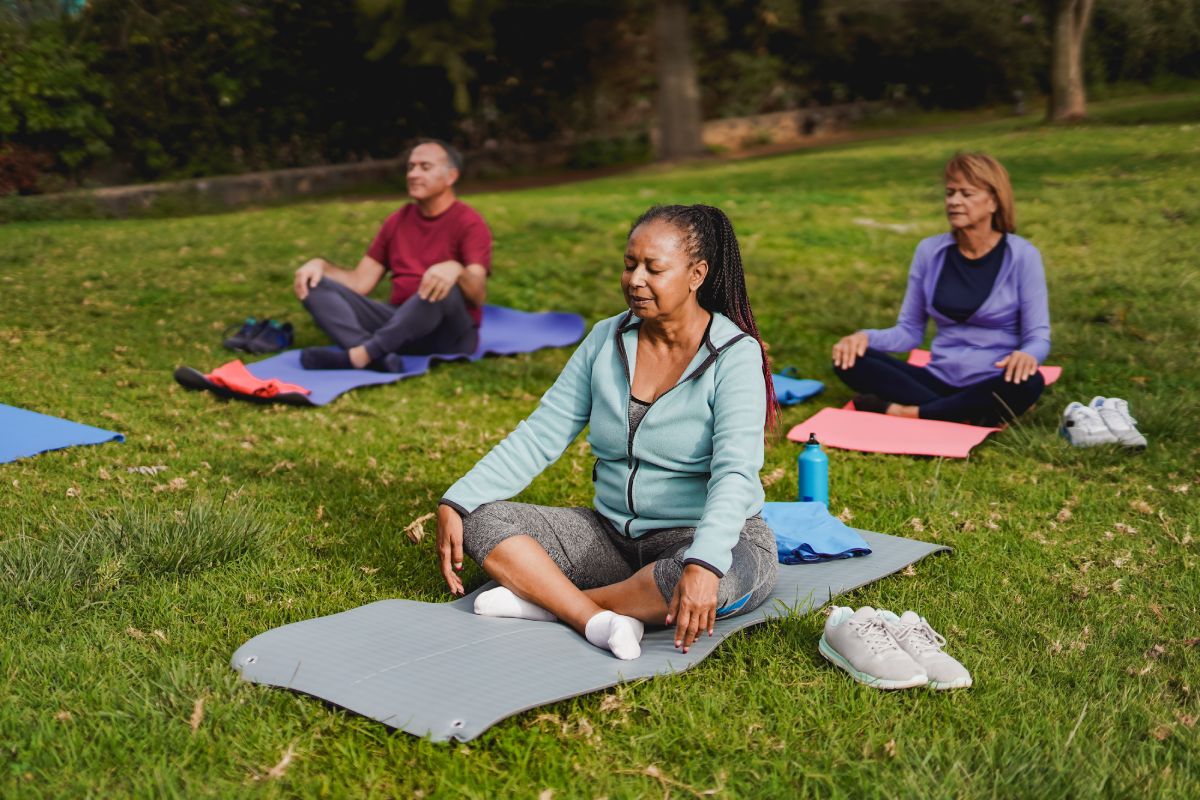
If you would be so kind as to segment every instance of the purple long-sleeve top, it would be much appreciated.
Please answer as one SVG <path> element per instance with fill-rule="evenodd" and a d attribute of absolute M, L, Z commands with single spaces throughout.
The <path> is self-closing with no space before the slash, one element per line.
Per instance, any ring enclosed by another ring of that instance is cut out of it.
<path fill-rule="evenodd" d="M 921 241 L 916 249 L 910 269 L 907 288 L 896 326 L 885 329 L 868 329 L 869 347 L 889 352 L 906 352 L 922 344 L 928 319 L 932 318 L 937 326 L 931 347 L 932 355 L 928 368 L 933 375 L 951 385 L 961 387 L 995 377 L 1003 371 L 994 365 L 1016 349 L 1032 355 L 1040 365 L 1050 352 L 1050 325 L 1047 290 L 1040 252 L 1030 242 L 1014 234 L 1006 234 L 1006 251 L 991 293 L 977 311 L 963 323 L 952 320 L 935 309 L 933 303 L 936 286 L 944 265 L 947 249 L 955 245 L 953 234 L 945 233 Z"/>

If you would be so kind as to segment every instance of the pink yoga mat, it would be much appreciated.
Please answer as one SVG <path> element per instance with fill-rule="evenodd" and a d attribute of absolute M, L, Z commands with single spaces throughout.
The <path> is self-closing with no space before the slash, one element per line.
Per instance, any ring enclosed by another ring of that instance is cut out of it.
<path fill-rule="evenodd" d="M 979 444 L 989 435 L 1002 429 L 934 420 L 912 419 L 854 410 L 852 404 L 848 403 L 843 409 L 825 408 L 787 433 L 789 440 L 804 443 L 813 432 L 821 443 L 837 448 L 867 452 L 965 458 L 973 447 Z M 909 354 L 908 363 L 920 367 L 927 366 L 931 357 L 930 351 L 915 349 Z M 1057 366 L 1044 366 L 1039 368 L 1047 386 L 1055 382 L 1061 376 L 1062 368 Z"/>
<path fill-rule="evenodd" d="M 911 351 L 907 361 L 911 365 L 919 367 L 924 367 L 931 361 L 931 355 L 930 351 L 919 349 L 915 349 Z M 1043 377 L 1046 386 L 1051 385 L 1059 379 L 1062 373 L 1062 367 L 1058 366 L 1040 366 L 1039 371 Z"/>
<path fill-rule="evenodd" d="M 971 449 L 1000 428 L 976 426 L 942 421 L 905 418 L 838 408 L 825 408 L 790 430 L 787 435 L 788 440 L 804 443 L 813 432 L 821 444 L 837 448 L 867 452 L 966 458 Z"/>

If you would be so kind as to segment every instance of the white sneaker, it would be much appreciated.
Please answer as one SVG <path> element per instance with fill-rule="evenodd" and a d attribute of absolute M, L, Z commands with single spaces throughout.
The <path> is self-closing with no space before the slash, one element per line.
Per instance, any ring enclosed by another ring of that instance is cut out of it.
<path fill-rule="evenodd" d="M 941 650 L 947 641 L 929 625 L 926 619 L 910 610 L 906 611 L 899 617 L 887 610 L 879 610 L 879 615 L 897 642 L 928 674 L 928 687 L 937 690 L 966 688 L 972 685 L 972 679 L 968 670 L 958 661 Z"/>
<path fill-rule="evenodd" d="M 1096 408 L 1072 401 L 1064 410 L 1059 432 L 1074 447 L 1090 447 L 1108 444 L 1116 444 L 1120 441 L 1104 422 Z"/>
<path fill-rule="evenodd" d="M 875 609 L 865 606 L 856 611 L 851 608 L 834 606 L 826 623 L 819 644 L 819 651 L 828 660 L 848 673 L 857 681 L 876 688 L 887 689 L 899 689 L 923 686 L 928 682 L 927 673 L 894 639 Z"/>
<path fill-rule="evenodd" d="M 1103 422 L 1119 443 L 1126 447 L 1143 448 L 1147 447 L 1147 439 L 1136 429 L 1136 420 L 1129 414 L 1127 401 L 1119 398 L 1106 398 L 1097 396 L 1089 403 L 1089 407 L 1095 410 Z"/>

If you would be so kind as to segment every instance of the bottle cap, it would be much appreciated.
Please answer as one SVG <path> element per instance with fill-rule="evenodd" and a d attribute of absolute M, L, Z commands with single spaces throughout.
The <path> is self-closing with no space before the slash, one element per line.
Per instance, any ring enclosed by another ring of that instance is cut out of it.
<path fill-rule="evenodd" d="M 815 432 L 811 433 L 810 432 L 810 436 L 805 446 L 810 446 L 814 445 L 819 446 L 819 443 L 815 435 Z"/>

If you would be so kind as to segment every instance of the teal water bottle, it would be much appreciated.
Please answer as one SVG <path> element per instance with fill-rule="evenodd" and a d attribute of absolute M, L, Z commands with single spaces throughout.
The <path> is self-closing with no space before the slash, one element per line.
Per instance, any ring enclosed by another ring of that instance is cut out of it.
<path fill-rule="evenodd" d="M 798 499 L 803 502 L 820 502 L 828 507 L 829 498 L 828 485 L 828 459 L 813 433 L 798 457 Z"/>

